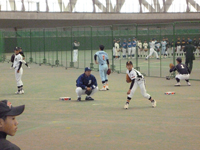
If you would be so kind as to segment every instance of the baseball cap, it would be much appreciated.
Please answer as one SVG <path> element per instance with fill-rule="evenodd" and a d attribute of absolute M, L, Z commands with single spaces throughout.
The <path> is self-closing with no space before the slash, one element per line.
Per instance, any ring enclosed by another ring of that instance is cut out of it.
<path fill-rule="evenodd" d="M 19 47 L 15 47 L 14 50 L 19 50 Z"/>
<path fill-rule="evenodd" d="M 6 100 L 2 100 L 1 102 L 0 100 L 0 118 L 1 118 L 5 116 L 17 116 L 21 114 L 21 112 L 22 114 L 25 108 L 25 105 L 22 105 L 14 107 L 12 106 L 11 102 L 10 102 Z"/>
<path fill-rule="evenodd" d="M 92 70 L 88 67 L 85 68 L 85 73 L 86 71 L 90 71 Z"/>
<path fill-rule="evenodd" d="M 181 63 L 182 62 L 182 58 L 180 57 L 179 56 L 176 60 Z"/>
<path fill-rule="evenodd" d="M 128 61 L 127 60 L 126 65 L 133 65 L 132 61 Z"/>

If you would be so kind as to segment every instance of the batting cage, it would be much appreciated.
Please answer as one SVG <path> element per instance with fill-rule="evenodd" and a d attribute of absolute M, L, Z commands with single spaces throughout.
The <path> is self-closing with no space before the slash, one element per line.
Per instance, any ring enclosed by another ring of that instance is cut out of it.
<path fill-rule="evenodd" d="M 83 68 L 87 66 L 91 67 L 94 70 L 98 71 L 98 65 L 94 63 L 94 55 L 99 49 L 99 45 L 102 44 L 105 46 L 105 50 L 109 56 L 111 68 L 113 72 L 121 73 L 125 73 L 126 69 L 125 62 L 130 59 L 133 63 L 135 68 L 141 71 L 145 76 L 165 77 L 168 75 L 170 63 L 176 64 L 176 58 L 181 57 L 185 63 L 185 55 L 183 51 L 184 47 L 178 48 L 176 43 L 178 40 L 183 44 L 187 45 L 188 40 L 191 39 L 192 43 L 195 47 L 194 57 L 191 78 L 193 79 L 200 80 L 199 74 L 200 70 L 198 66 L 200 65 L 200 48 L 198 44 L 200 40 L 200 22 L 196 21 L 197 22 L 179 22 L 160 24 L 136 24 L 124 25 L 98 26 L 78 26 L 58 28 L 34 29 L 23 29 L 15 31 L 0 31 L 0 49 L 1 61 L 9 61 L 10 57 L 13 52 L 13 48 L 17 46 L 22 47 L 26 57 L 26 61 L 29 63 L 35 63 L 41 65 L 48 65 L 52 67 L 57 66 L 62 66 L 66 68 Z M 151 51 L 150 41 L 155 40 L 156 47 Z M 135 39 L 136 43 L 135 47 L 129 47 L 128 43 L 132 43 Z M 115 40 L 119 44 L 119 48 L 116 51 L 115 44 Z M 166 41 L 165 47 L 163 45 L 163 41 Z M 123 44 L 127 42 L 127 46 Z"/>

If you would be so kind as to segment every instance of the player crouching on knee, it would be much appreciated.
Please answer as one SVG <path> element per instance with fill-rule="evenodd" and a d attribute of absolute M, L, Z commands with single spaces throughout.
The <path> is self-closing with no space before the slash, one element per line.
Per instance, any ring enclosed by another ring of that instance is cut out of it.
<path fill-rule="evenodd" d="M 181 84 L 180 85 L 180 80 L 184 80 L 186 81 L 188 86 L 192 85 L 189 83 L 190 71 L 186 65 L 184 64 L 182 64 L 182 60 L 179 56 L 176 60 L 177 61 L 177 65 L 175 66 L 171 66 L 170 69 L 170 73 L 177 70 L 179 74 L 177 74 L 175 78 L 176 78 L 177 84 L 176 82 L 175 86 L 180 86 Z"/>
<path fill-rule="evenodd" d="M 86 66 L 85 71 L 82 75 L 80 75 L 76 81 L 77 84 L 75 85 L 77 86 L 76 91 L 78 97 L 77 101 L 81 101 L 81 95 L 87 95 L 85 99 L 86 100 L 94 100 L 91 96 L 98 91 L 97 83 L 96 79 L 91 73 L 91 69 L 87 67 Z"/>
<path fill-rule="evenodd" d="M 127 95 L 127 101 L 124 107 L 125 109 L 129 109 L 128 108 L 130 101 L 134 94 L 138 86 L 140 87 L 141 93 L 143 96 L 144 97 L 151 101 L 151 103 L 153 108 L 156 107 L 156 101 L 146 92 L 145 83 L 144 77 L 140 72 L 133 68 L 133 65 L 131 61 L 128 61 L 126 64 L 126 68 L 128 69 L 127 72 L 127 83 L 131 83 L 130 87 L 127 93 L 128 97 Z"/>

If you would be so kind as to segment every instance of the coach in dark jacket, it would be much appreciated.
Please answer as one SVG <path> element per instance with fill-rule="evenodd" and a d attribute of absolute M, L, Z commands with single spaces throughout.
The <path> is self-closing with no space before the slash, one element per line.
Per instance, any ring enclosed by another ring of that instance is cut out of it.
<path fill-rule="evenodd" d="M 77 101 L 81 101 L 81 95 L 85 95 L 85 94 L 87 95 L 85 99 L 86 100 L 94 100 L 91 96 L 98 91 L 97 83 L 96 79 L 91 73 L 91 69 L 88 67 L 86 67 L 84 73 L 80 75 L 76 81 L 76 87 L 77 85 L 76 92 L 78 97 Z"/>
<path fill-rule="evenodd" d="M 193 60 L 195 60 L 195 58 L 194 53 L 196 49 L 195 48 L 192 44 L 192 40 L 189 40 L 188 42 L 189 44 L 185 46 L 184 50 L 182 50 L 186 53 L 185 56 L 186 60 L 185 58 L 185 66 L 186 64 L 189 69 L 191 73 L 192 72 L 193 64 Z"/>

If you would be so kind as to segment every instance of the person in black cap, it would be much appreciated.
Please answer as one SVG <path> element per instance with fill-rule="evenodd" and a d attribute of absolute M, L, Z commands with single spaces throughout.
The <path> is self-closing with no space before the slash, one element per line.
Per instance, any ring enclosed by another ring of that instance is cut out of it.
<path fill-rule="evenodd" d="M 176 78 L 177 84 L 176 82 L 175 86 L 180 86 L 181 84 L 180 85 L 180 80 L 184 80 L 186 81 L 188 86 L 191 86 L 190 82 L 189 84 L 190 71 L 186 65 L 182 63 L 182 61 L 181 57 L 179 57 L 175 60 L 177 61 L 177 65 L 170 69 L 170 73 L 175 71 L 177 70 L 179 74 L 177 74 L 175 78 Z"/>
<path fill-rule="evenodd" d="M 130 102 L 138 86 L 139 88 L 140 86 L 141 93 L 143 96 L 144 97 L 148 99 L 150 101 L 153 108 L 156 107 L 156 101 L 151 97 L 152 96 L 148 94 L 145 87 L 145 80 L 143 75 L 137 70 L 133 68 L 133 63 L 130 61 L 126 62 L 127 73 L 126 71 L 128 77 L 129 77 L 131 82 L 130 82 L 131 84 L 129 89 L 127 93 L 127 100 L 124 107 L 126 109 L 128 109 L 129 105 Z M 128 80 L 127 83 L 129 83 Z"/>
<path fill-rule="evenodd" d="M 21 79 L 23 74 L 22 62 L 24 61 L 22 58 L 21 53 L 20 55 L 19 50 L 16 46 L 15 51 L 15 57 L 13 65 L 13 67 L 15 70 L 15 76 L 17 84 L 18 91 L 14 93 L 17 94 L 24 94 L 23 85 L 23 83 Z"/>
<path fill-rule="evenodd" d="M 189 40 L 188 43 L 189 44 L 185 46 L 183 50 L 185 53 L 185 57 L 186 57 L 185 61 L 185 65 L 187 65 L 187 66 L 190 70 L 190 72 L 192 72 L 193 64 L 193 60 L 195 60 L 194 52 L 197 50 L 195 48 L 192 44 L 192 40 Z"/>
<path fill-rule="evenodd" d="M 91 73 L 91 69 L 88 67 L 86 67 L 84 73 L 80 75 L 76 81 L 76 87 L 77 85 L 76 92 L 78 97 L 77 101 L 81 101 L 81 95 L 85 95 L 85 94 L 87 95 L 85 99 L 86 100 L 94 100 L 91 96 L 98 91 L 97 83 L 96 79 Z"/>
<path fill-rule="evenodd" d="M 16 116 L 17 116 L 23 113 L 24 109 L 25 109 L 25 105 L 18 106 L 14 108 L 10 102 L 6 100 L 2 100 L 1 102 L 0 100 L 0 150 L 20 150 L 20 148 L 14 144 L 5 139 L 7 135 L 14 136 L 17 130 L 18 121 L 16 120 Z"/>

